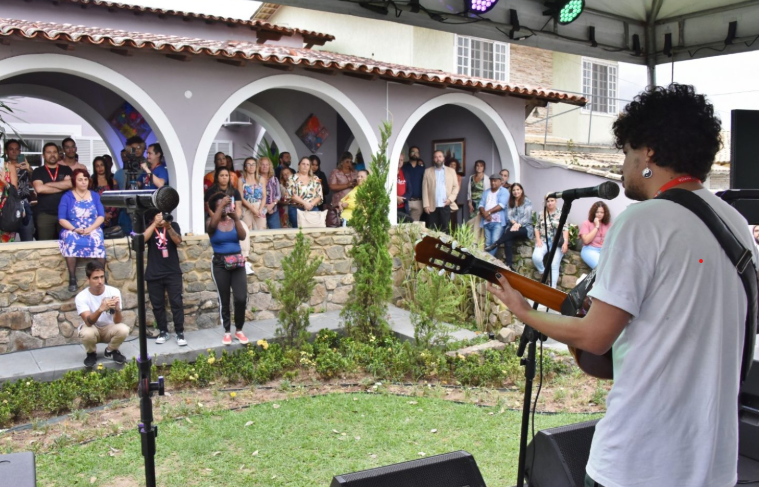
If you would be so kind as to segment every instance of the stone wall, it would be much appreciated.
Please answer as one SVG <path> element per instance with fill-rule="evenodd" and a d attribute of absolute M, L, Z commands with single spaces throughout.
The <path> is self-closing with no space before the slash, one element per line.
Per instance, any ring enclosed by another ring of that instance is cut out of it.
<path fill-rule="evenodd" d="M 3 244 L 0 256 L 0 353 L 80 342 L 75 331 L 81 322 L 76 312 L 74 301 L 75 293 L 68 292 L 68 274 L 56 241 L 25 243 Z M 347 254 L 352 245 L 353 229 L 305 229 L 304 233 L 312 246 L 312 254 L 324 260 L 317 273 L 317 285 L 310 302 L 317 312 L 340 309 L 347 300 L 354 281 L 352 264 Z M 185 327 L 187 331 L 220 326 L 217 295 L 210 271 L 211 247 L 207 236 L 185 236 L 179 251 L 184 284 Z M 248 321 L 274 318 L 279 307 L 273 300 L 265 283 L 267 279 L 282 280 L 281 260 L 292 250 L 297 232 L 292 230 L 254 232 L 251 237 L 251 262 L 256 274 L 248 275 Z M 121 290 L 123 301 L 123 320 L 135 334 L 137 300 L 135 255 L 128 248 L 125 239 L 106 242 L 109 284 Z M 87 260 L 83 258 L 76 269 L 80 292 L 86 285 L 84 270 Z M 149 327 L 154 319 L 148 300 L 147 320 Z"/>

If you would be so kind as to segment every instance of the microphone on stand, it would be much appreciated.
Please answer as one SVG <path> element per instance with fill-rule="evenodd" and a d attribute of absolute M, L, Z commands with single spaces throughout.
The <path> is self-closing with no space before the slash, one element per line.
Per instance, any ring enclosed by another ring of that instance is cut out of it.
<path fill-rule="evenodd" d="M 568 200 L 572 200 L 582 198 L 592 198 L 613 199 L 617 197 L 620 191 L 619 187 L 615 182 L 607 181 L 595 187 L 572 189 L 560 192 L 551 193 L 546 196 L 546 199 L 551 198 Z"/>

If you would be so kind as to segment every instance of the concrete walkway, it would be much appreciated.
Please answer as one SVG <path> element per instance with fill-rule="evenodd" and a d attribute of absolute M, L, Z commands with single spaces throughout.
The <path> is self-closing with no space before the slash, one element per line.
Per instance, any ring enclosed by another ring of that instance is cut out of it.
<path fill-rule="evenodd" d="M 38 381 L 50 381 L 62 377 L 66 372 L 85 369 L 83 362 L 86 354 L 82 344 L 72 344 L 27 351 L 21 351 L 0 355 L 0 383 L 21 378 L 32 378 Z M 223 329 L 219 326 L 214 328 L 185 332 L 188 346 L 180 347 L 176 344 L 175 334 L 165 344 L 157 345 L 154 339 L 148 339 L 148 351 L 156 365 L 172 362 L 177 359 L 194 361 L 200 353 L 206 353 L 210 349 L 220 355 L 222 350 L 233 351 L 242 347 L 235 339 L 230 347 L 222 345 Z M 408 311 L 390 305 L 388 310 L 390 324 L 395 334 L 402 340 L 414 339 L 414 331 Z M 254 344 L 260 339 L 273 340 L 277 326 L 276 319 L 247 322 L 243 330 L 250 342 Z M 338 330 L 341 323 L 339 311 L 311 314 L 309 332 L 315 333 L 322 329 Z M 139 356 L 139 343 L 136 337 L 130 336 L 119 349 L 129 360 Z M 98 362 L 109 368 L 121 367 L 111 360 L 102 357 L 106 344 L 98 344 Z M 467 330 L 458 330 L 450 335 L 456 340 L 472 339 L 476 336 L 474 332 Z"/>

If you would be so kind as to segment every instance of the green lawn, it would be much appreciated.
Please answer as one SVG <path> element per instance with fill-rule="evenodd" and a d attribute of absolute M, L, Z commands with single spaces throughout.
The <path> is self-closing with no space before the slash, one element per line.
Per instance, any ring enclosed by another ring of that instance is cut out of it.
<path fill-rule="evenodd" d="M 415 398 L 376 394 L 333 394 L 263 404 L 239 411 L 210 412 L 187 420 L 168 421 L 159 425 L 157 465 L 158 485 L 163 487 L 220 486 L 328 486 L 334 475 L 421 458 L 420 451 L 428 456 L 463 449 L 474 455 L 488 487 L 514 486 L 519 444 L 520 413 L 429 398 Z M 38 484 L 42 487 L 104 486 L 145 484 L 139 437 L 135 430 L 121 436 L 102 439 L 83 445 L 74 445 L 37 457 Z M 536 415 L 537 430 L 594 419 L 600 415 Z"/>

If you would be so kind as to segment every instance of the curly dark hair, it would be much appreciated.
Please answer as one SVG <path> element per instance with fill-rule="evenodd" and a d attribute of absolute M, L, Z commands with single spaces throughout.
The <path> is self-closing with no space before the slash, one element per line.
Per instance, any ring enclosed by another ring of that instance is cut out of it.
<path fill-rule="evenodd" d="M 668 167 L 679 173 L 689 174 L 704 181 L 708 175 L 717 153 L 721 147 L 721 121 L 715 114 L 714 106 L 709 103 L 704 95 L 697 95 L 693 86 L 674 83 L 666 87 L 657 87 L 649 89 L 636 96 L 634 100 L 626 106 L 623 112 L 613 125 L 616 147 L 622 149 L 627 142 L 634 149 L 648 147 L 654 151 L 653 162 L 660 167 Z"/>
<path fill-rule="evenodd" d="M 602 201 L 598 201 L 592 205 L 589 212 L 588 217 L 588 221 L 594 222 L 596 213 L 598 208 L 601 207 L 604 209 L 604 216 L 600 223 L 605 224 L 610 224 L 610 211 L 607 205 Z"/>

